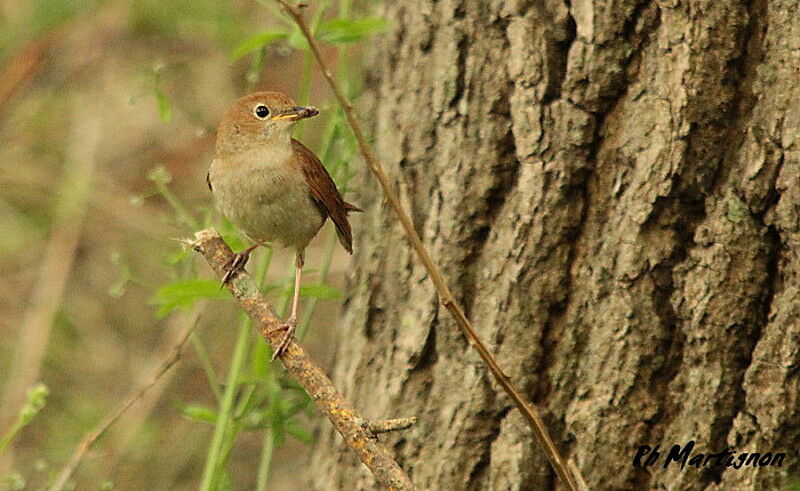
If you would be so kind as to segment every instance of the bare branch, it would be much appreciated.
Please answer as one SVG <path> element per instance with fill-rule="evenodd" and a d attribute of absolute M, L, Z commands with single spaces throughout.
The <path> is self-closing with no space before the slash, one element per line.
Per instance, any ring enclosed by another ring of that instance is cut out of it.
<path fill-rule="evenodd" d="M 462 308 L 457 304 L 441 272 L 432 259 L 393 189 L 390 181 L 366 139 L 352 108 L 341 89 L 329 71 L 312 34 L 299 9 L 291 5 L 285 0 L 276 0 L 294 20 L 307 40 L 315 58 L 323 74 L 345 114 L 352 131 L 357 141 L 359 149 L 368 166 L 379 182 L 387 200 L 399 219 L 412 245 L 432 280 L 439 294 L 441 303 L 445 306 L 471 345 L 478 353 L 504 391 L 508 394 L 531 426 L 537 439 L 544 448 L 551 463 L 563 484 L 573 491 L 579 491 L 578 483 L 584 479 L 575 476 L 568 466 L 565 458 L 561 455 L 547 429 L 538 411 L 522 394 L 500 367 L 496 360 L 478 336 L 470 320 L 466 318 Z"/>
<path fill-rule="evenodd" d="M 345 443 L 358 454 L 361 460 L 370 470 L 378 483 L 385 488 L 397 490 L 413 490 L 413 485 L 387 448 L 376 439 L 371 431 L 360 424 L 364 420 L 351 406 L 333 385 L 331 381 L 300 345 L 293 340 L 280 358 L 288 371 L 308 393 L 319 410 L 325 414 L 344 439 Z M 256 287 L 247 273 L 243 271 L 227 284 L 240 306 L 253 321 L 264 338 L 274 350 L 281 344 L 286 333 L 278 328 L 282 323 L 274 309 Z M 196 233 L 196 241 L 192 243 L 193 249 L 203 255 L 217 275 L 222 278 L 233 255 L 231 250 L 215 230 L 208 229 Z"/>

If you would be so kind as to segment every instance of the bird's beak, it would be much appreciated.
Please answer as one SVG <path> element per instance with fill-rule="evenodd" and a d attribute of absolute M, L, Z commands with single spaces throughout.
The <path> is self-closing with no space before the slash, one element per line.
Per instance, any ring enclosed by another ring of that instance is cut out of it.
<path fill-rule="evenodd" d="M 312 117 L 318 115 L 319 111 L 313 107 L 307 107 L 297 106 L 285 110 L 278 114 L 272 117 L 273 121 L 279 120 L 290 121 L 295 121 Z"/>

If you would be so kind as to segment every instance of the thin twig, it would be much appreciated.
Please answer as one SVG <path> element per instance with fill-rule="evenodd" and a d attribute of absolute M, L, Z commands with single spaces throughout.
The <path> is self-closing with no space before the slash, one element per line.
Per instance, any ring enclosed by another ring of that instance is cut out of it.
<path fill-rule="evenodd" d="M 160 382 L 152 387 L 141 397 L 140 401 L 129 409 L 125 416 L 125 423 L 116 431 L 112 441 L 107 441 L 106 446 L 110 450 L 111 456 L 107 469 L 113 469 L 118 468 L 121 462 L 129 458 L 128 452 L 134 440 L 142 435 L 142 429 L 154 411 L 175 375 L 176 370 L 169 370 L 160 375 Z M 165 334 L 159 350 L 153 356 L 159 363 L 150 363 L 147 371 L 142 370 L 142 378 L 136 381 L 135 386 L 139 386 L 141 382 L 151 380 L 154 373 L 158 373 L 165 360 L 182 345 L 181 356 L 185 353 L 186 346 L 192 344 L 192 352 L 196 355 L 198 323 L 208 303 L 201 300 L 194 305 L 191 310 L 172 317 L 164 330 Z M 191 330 L 188 341 L 184 338 L 187 329 Z"/>
<path fill-rule="evenodd" d="M 183 348 L 197 325 L 197 318 L 195 318 L 182 335 L 178 343 L 173 347 L 172 351 L 157 369 L 149 382 L 130 396 L 127 400 L 106 416 L 97 427 L 85 436 L 77 446 L 75 451 L 69 462 L 65 465 L 56 481 L 49 491 L 61 491 L 73 476 L 84 457 L 93 446 L 124 413 L 160 382 L 162 378 L 180 359 Z"/>
<path fill-rule="evenodd" d="M 396 490 L 413 490 L 413 485 L 387 448 L 375 439 L 373 434 L 359 423 L 364 420 L 351 406 L 333 385 L 331 381 L 300 345 L 293 340 L 280 358 L 288 371 L 308 393 L 319 410 L 326 415 L 349 447 L 358 453 L 361 460 L 370 470 L 378 483 L 385 488 Z M 284 338 L 285 332 L 280 329 L 282 322 L 271 305 L 257 289 L 246 272 L 242 272 L 226 284 L 243 310 L 253 321 L 266 341 L 276 350 Z M 233 256 L 233 252 L 216 231 L 211 229 L 197 232 L 192 247 L 204 257 L 218 276 L 222 277 Z"/>
<path fill-rule="evenodd" d="M 47 36 L 42 38 L 38 38 L 27 43 L 19 52 L 12 56 L 2 69 L 2 76 L 0 76 L 0 108 L 17 92 L 29 84 L 42 67 L 46 52 L 50 45 L 52 36 Z"/>
<path fill-rule="evenodd" d="M 589 491 L 589 488 L 582 475 L 574 460 L 572 459 L 568 459 L 567 464 L 569 468 L 572 472 L 573 477 L 575 477 L 579 491 Z"/>
<path fill-rule="evenodd" d="M 393 189 L 390 181 L 367 141 L 351 106 L 338 84 L 327 67 L 312 33 L 298 8 L 293 7 L 285 0 L 276 0 L 294 20 L 307 40 L 322 72 L 344 112 L 358 144 L 359 149 L 368 166 L 379 182 L 386 198 L 398 217 L 412 245 L 432 280 L 439 294 L 441 303 L 445 306 L 470 343 L 476 350 L 497 381 L 514 402 L 532 428 L 537 439 L 544 448 L 551 463 L 563 484 L 573 491 L 577 491 L 580 478 L 575 477 L 568 466 L 566 460 L 560 453 L 536 408 L 527 400 L 504 372 L 486 346 L 479 338 L 472 324 L 466 317 L 462 309 L 456 302 L 442 274 L 427 250 Z"/>

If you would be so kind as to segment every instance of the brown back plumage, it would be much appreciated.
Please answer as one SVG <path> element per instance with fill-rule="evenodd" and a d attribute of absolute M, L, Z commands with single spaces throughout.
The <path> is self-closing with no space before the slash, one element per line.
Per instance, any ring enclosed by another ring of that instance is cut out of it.
<path fill-rule="evenodd" d="M 292 146 L 296 157 L 295 161 L 298 162 L 308 184 L 313 200 L 323 214 L 331 218 L 336 228 L 337 234 L 340 242 L 347 252 L 352 254 L 352 234 L 347 215 L 349 211 L 362 211 L 360 208 L 344 201 L 333 180 L 317 156 L 310 150 L 297 140 L 292 139 Z"/>

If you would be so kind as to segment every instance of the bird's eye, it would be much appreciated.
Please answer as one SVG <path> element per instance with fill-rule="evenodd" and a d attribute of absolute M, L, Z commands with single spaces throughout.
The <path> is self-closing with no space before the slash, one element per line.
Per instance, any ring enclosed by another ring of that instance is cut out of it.
<path fill-rule="evenodd" d="M 268 117 L 270 113 L 270 111 L 268 107 L 264 105 L 258 105 L 254 110 L 254 114 L 260 119 L 264 119 Z"/>

